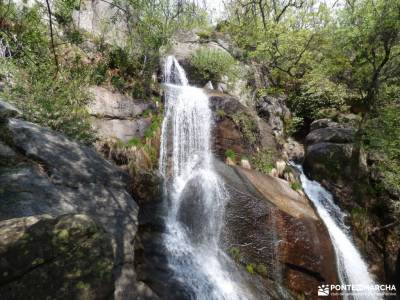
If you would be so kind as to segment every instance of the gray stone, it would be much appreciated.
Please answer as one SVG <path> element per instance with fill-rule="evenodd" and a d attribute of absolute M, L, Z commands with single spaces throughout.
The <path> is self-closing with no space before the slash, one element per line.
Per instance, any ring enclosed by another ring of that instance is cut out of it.
<path fill-rule="evenodd" d="M 323 128 L 332 127 L 338 128 L 341 127 L 339 123 L 333 121 L 330 119 L 326 118 L 324 119 L 320 119 L 313 121 L 310 125 L 310 131 L 312 131 Z"/>
<path fill-rule="evenodd" d="M 284 129 L 284 119 L 288 119 L 290 117 L 290 113 L 289 109 L 285 106 L 285 98 L 281 97 L 264 96 L 264 97 L 260 99 L 256 106 L 256 109 L 260 117 L 261 117 L 268 122 L 276 136 L 282 136 Z"/>
<path fill-rule="evenodd" d="M 132 98 L 122 94 L 110 91 L 102 87 L 97 86 L 89 87 L 89 92 L 93 94 L 94 98 L 92 102 L 88 106 L 90 114 L 96 116 L 104 118 L 116 118 L 120 119 L 131 118 L 136 117 L 142 114 L 147 110 L 153 110 L 154 106 L 152 103 L 133 99 Z"/>
<path fill-rule="evenodd" d="M 125 119 L 103 119 L 93 118 L 91 122 L 93 127 L 98 133 L 102 137 L 106 137 L 117 138 L 125 142 L 126 142 L 133 138 L 142 138 L 147 130 L 151 124 L 151 118 L 137 119 Z"/>
<path fill-rule="evenodd" d="M 320 143 L 324 142 L 335 143 L 351 143 L 354 141 L 354 137 L 355 133 L 353 129 L 345 128 L 336 128 L 329 127 L 317 129 L 309 133 L 306 137 L 305 141 L 307 145 Z"/>
<path fill-rule="evenodd" d="M 21 114 L 21 112 L 16 108 L 12 105 L 6 102 L 0 100 L 0 121 L 6 119 L 20 116 Z"/>
<path fill-rule="evenodd" d="M 0 159 L 7 159 L 14 158 L 16 155 L 15 151 L 7 145 L 3 143 L 0 140 Z"/>

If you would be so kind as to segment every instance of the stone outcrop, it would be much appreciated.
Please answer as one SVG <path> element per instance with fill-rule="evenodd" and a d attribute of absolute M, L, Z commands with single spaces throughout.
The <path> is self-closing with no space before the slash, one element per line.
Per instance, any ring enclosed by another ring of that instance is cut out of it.
<path fill-rule="evenodd" d="M 336 271 L 335 257 L 329 236 L 323 223 L 316 214 L 309 201 L 302 195 L 291 189 L 288 183 L 281 179 L 262 174 L 258 172 L 237 167 L 230 167 L 219 162 L 216 169 L 224 179 L 230 195 L 230 200 L 226 208 L 226 225 L 224 235 L 224 242 L 228 253 L 234 252 L 236 261 L 243 266 L 253 265 L 256 269 L 253 280 L 262 282 L 265 289 L 269 287 L 268 280 L 281 285 L 297 297 L 302 296 L 308 299 L 317 299 L 317 286 L 324 283 L 337 283 L 338 279 Z M 290 298 L 290 295 L 281 295 L 280 298 Z"/>
<path fill-rule="evenodd" d="M 125 95 L 116 92 L 112 92 L 103 87 L 94 86 L 89 89 L 89 92 L 95 97 L 88 107 L 89 111 L 92 116 L 91 122 L 98 135 L 103 138 L 117 138 L 125 142 L 126 142 L 133 138 L 142 138 L 151 124 L 151 118 L 147 114 L 150 112 L 154 112 L 156 108 L 154 104 L 150 102 L 141 100 L 135 100 Z"/>
<path fill-rule="evenodd" d="M 257 117 L 253 111 L 244 105 L 234 96 L 213 90 L 205 90 L 209 97 L 210 101 L 210 106 L 214 113 L 215 119 L 215 124 L 213 134 L 214 141 L 213 142 L 216 154 L 221 158 L 225 158 L 225 151 L 229 149 L 233 151 L 240 156 L 250 156 L 256 152 L 258 148 L 276 149 L 277 145 L 270 126 L 263 120 Z"/>
<path fill-rule="evenodd" d="M 285 98 L 283 97 L 264 96 L 264 97 L 259 98 L 257 103 L 256 108 L 258 115 L 266 121 L 271 127 L 276 137 L 281 137 L 284 133 L 284 120 L 290 119 L 290 112 L 285 103 Z"/>
<path fill-rule="evenodd" d="M 78 285 L 84 288 L 88 285 L 94 287 L 99 285 L 98 298 L 114 293 L 115 299 L 130 299 L 137 296 L 137 288 L 134 266 L 134 248 L 133 243 L 137 229 L 138 206 L 128 192 L 128 176 L 110 163 L 99 156 L 93 149 L 75 142 L 63 135 L 29 122 L 13 118 L 1 118 L 0 137 L 2 148 L 0 155 L 0 218 L 3 230 L 7 230 L 8 224 L 23 227 L 21 232 L 33 232 L 26 242 L 33 246 L 49 247 L 55 251 L 54 255 L 60 251 L 64 251 L 59 244 L 54 245 L 52 235 L 58 227 L 67 222 L 63 235 L 72 235 L 65 250 L 67 255 L 73 255 L 79 251 L 93 256 L 92 260 L 93 264 L 98 264 L 101 270 L 102 260 L 95 260 L 100 254 L 104 255 L 104 259 L 110 259 L 113 278 L 109 278 L 109 264 L 103 265 L 106 269 L 105 279 L 100 279 L 98 274 L 91 274 L 92 270 L 80 261 L 76 261 L 77 267 L 80 263 L 84 269 Z M 16 286 L 27 286 L 27 289 L 15 289 L 11 295 L 16 299 L 26 299 L 33 291 L 28 288 L 34 284 L 35 289 L 44 292 L 52 282 L 51 275 L 62 271 L 52 270 L 50 261 L 64 263 L 61 258 L 44 253 L 42 257 L 38 256 L 39 261 L 43 259 L 47 262 L 38 264 L 33 267 L 16 265 L 13 272 L 22 276 L 11 275 L 1 286 L 4 290 Z M 5 254 L 20 251 L 19 247 L 27 237 L 23 235 L 20 239 L 15 228 L 15 240 L 7 240 L 0 238 L 4 243 L 2 250 Z M 47 274 L 50 281 L 34 281 L 34 274 Z M 48 293 L 62 293 L 63 285 L 54 285 Z M 0 274 L 9 273 L 7 265 L 0 264 Z M 83 232 L 76 232 L 74 228 L 79 225 Z M 40 218 L 35 224 L 31 223 L 32 218 Z M 77 286 L 68 290 L 75 294 Z M 73 263 L 67 269 L 73 272 Z M 71 216 L 64 219 L 60 217 L 67 214 Z M 42 220 L 41 215 L 50 216 Z M 25 259 L 37 259 L 32 256 Z M 66 285 L 69 278 L 66 274 Z M 86 238 L 89 243 L 86 248 Z"/>

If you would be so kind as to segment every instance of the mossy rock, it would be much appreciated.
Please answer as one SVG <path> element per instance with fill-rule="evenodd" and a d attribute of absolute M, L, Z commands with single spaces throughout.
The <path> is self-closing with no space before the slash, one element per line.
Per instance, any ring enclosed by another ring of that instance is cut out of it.
<path fill-rule="evenodd" d="M 114 265 L 113 260 L 113 253 L 110 240 L 102 228 L 86 215 L 74 214 L 53 218 L 46 216 L 29 217 L 12 219 L 0 222 L 0 254 L 2 258 L 0 265 L 0 293 L 4 299 L 109 299 L 113 293 L 114 287 L 112 270 Z"/>

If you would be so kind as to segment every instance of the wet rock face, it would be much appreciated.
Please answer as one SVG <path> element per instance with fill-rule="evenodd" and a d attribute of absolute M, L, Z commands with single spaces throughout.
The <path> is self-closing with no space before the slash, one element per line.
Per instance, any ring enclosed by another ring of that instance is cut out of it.
<path fill-rule="evenodd" d="M 109 299 L 114 292 L 113 275 L 112 271 L 114 265 L 111 241 L 103 229 L 86 215 L 78 214 L 71 214 L 53 218 L 47 215 L 18 218 L 0 221 L 0 252 L 1 258 L 0 267 L 2 276 L 0 278 L 0 293 L 4 299 L 44 299 L 48 298 L 57 299 L 71 298 L 76 299 Z"/>
<path fill-rule="evenodd" d="M 18 119 L 3 120 L 0 126 L 0 140 L 3 145 L 0 160 L 0 215 L 0 221 L 46 214 L 54 218 L 67 214 L 84 214 L 105 230 L 108 236 L 113 253 L 112 258 L 113 262 L 112 271 L 116 276 L 111 283 L 114 287 L 114 292 L 115 299 L 125 299 L 136 296 L 135 286 L 136 282 L 133 261 L 133 242 L 136 234 L 138 206 L 127 191 L 129 176 L 99 156 L 93 149 L 75 142 L 63 135 L 31 123 Z M 18 297 L 25 298 L 32 292 L 27 288 L 14 291 L 20 293 Z M 3 273 L 0 265 L 0 274 Z"/>
<path fill-rule="evenodd" d="M 230 196 L 230 200 L 226 208 L 226 224 L 223 240 L 228 253 L 233 253 L 234 259 L 240 264 L 246 267 L 252 264 L 254 268 L 252 279 L 257 291 L 257 282 L 267 291 L 275 291 L 271 286 L 279 286 L 284 287 L 274 296 L 280 299 L 288 299 L 292 296 L 298 297 L 303 296 L 309 299 L 317 299 L 317 286 L 324 283 L 338 282 L 334 253 L 327 230 L 310 205 L 307 199 L 291 189 L 285 181 L 250 170 L 246 170 L 238 167 L 232 168 L 222 164 L 217 164 L 217 169 L 226 182 Z"/>

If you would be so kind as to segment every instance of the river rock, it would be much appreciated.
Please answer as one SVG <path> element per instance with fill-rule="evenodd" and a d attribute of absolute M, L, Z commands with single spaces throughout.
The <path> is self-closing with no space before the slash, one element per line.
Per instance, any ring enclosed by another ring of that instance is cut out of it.
<path fill-rule="evenodd" d="M 92 149 L 51 130 L 19 119 L 10 119 L 1 125 L 0 140 L 17 153 L 13 165 L 1 166 L 0 171 L 0 221 L 34 216 L 46 214 L 55 219 L 66 214 L 85 214 L 106 232 L 112 252 L 112 271 L 114 277 L 109 284 L 113 286 L 115 299 L 130 299 L 137 296 L 135 285 L 136 284 L 133 255 L 134 251 L 133 242 L 136 234 L 138 209 L 137 205 L 127 191 L 128 181 L 128 176 L 123 172 L 101 157 Z M 17 289 L 14 291 L 16 299 L 28 299 L 33 291 L 29 289 Z M 31 277 L 25 276 L 19 279 L 22 284 L 29 284 L 23 280 Z M 13 284 L 11 279 L 8 284 Z M 68 279 L 64 279 L 67 285 Z"/>
<path fill-rule="evenodd" d="M 323 118 L 325 119 L 320 119 L 313 121 L 310 125 L 310 131 L 312 131 L 323 128 L 332 127 L 336 128 L 340 128 L 341 126 L 339 123 L 335 122 L 328 118 Z"/>

